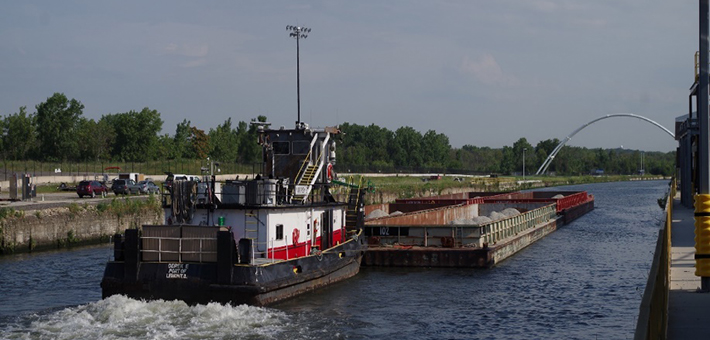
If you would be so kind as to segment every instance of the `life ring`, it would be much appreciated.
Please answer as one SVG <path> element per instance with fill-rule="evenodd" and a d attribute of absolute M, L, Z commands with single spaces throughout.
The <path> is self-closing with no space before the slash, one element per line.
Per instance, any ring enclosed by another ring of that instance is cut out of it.
<path fill-rule="evenodd" d="M 299 229 L 294 229 L 292 234 L 293 242 L 294 245 L 298 243 L 299 239 L 300 233 Z"/>
<path fill-rule="evenodd" d="M 329 163 L 327 167 L 327 176 L 329 180 L 333 180 L 334 176 L 333 167 L 333 165 Z"/>
<path fill-rule="evenodd" d="M 317 218 L 314 222 L 314 234 L 317 235 L 318 233 L 318 222 Z"/>

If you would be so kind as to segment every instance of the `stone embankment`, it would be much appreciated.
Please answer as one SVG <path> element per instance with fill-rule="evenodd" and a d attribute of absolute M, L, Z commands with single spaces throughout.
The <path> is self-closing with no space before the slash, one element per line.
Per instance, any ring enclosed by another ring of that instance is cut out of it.
<path fill-rule="evenodd" d="M 77 245 L 104 242 L 108 242 L 111 236 L 128 228 L 134 228 L 144 224 L 158 224 L 163 222 L 163 213 L 156 199 L 117 199 L 111 200 L 107 199 L 97 204 L 86 204 L 68 203 L 58 207 L 54 204 L 50 207 L 39 205 L 26 209 L 17 209 L 10 207 L 0 208 L 0 254 L 9 254 L 19 252 L 28 252 L 61 248 Z"/>

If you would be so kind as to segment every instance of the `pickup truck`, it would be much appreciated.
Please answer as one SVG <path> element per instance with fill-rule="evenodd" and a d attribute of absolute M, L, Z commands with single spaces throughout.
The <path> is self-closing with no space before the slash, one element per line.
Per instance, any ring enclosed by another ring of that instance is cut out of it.
<path fill-rule="evenodd" d="M 116 195 L 123 194 L 123 195 L 132 194 L 140 194 L 140 187 L 134 180 L 130 179 L 114 179 L 111 189 Z"/>

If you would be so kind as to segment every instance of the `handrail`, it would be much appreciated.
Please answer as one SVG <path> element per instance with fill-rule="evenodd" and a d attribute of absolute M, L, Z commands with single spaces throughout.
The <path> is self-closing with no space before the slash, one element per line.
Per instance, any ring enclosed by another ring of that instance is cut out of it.
<path fill-rule="evenodd" d="M 317 132 L 313 138 L 309 146 L 309 151 L 306 156 L 299 170 L 295 179 L 294 180 L 296 184 L 300 181 L 302 177 L 305 173 L 305 169 L 304 168 L 305 164 L 310 163 L 310 159 L 313 148 L 314 145 L 317 140 L 318 136 Z"/>
<path fill-rule="evenodd" d="M 178 262 L 182 262 L 183 254 L 199 254 L 199 262 L 203 263 L 203 254 L 217 254 L 217 251 L 203 251 L 203 242 L 206 240 L 216 242 L 218 238 L 193 238 L 171 237 L 164 237 L 154 236 L 152 237 L 144 236 L 140 239 L 147 240 L 158 240 L 158 250 L 146 249 L 140 249 L 141 253 L 158 253 L 158 262 L 162 262 L 162 253 L 171 254 L 178 254 Z M 183 240 L 190 241 L 199 240 L 199 251 L 183 251 Z M 162 248 L 163 240 L 178 241 L 178 251 L 168 250 L 163 250 Z"/>
<path fill-rule="evenodd" d="M 549 220 L 556 215 L 556 203 L 546 206 L 528 211 L 519 215 L 481 225 L 481 234 L 480 238 L 484 243 L 493 244 L 499 241 L 531 228 L 538 224 Z"/>
<path fill-rule="evenodd" d="M 299 182 L 305 174 L 305 169 L 307 169 L 306 164 L 310 163 L 310 158 L 312 150 L 309 150 L 309 151 L 306 156 L 302 163 L 302 164 L 298 171 L 295 179 L 294 180 L 295 184 L 298 184 Z"/>

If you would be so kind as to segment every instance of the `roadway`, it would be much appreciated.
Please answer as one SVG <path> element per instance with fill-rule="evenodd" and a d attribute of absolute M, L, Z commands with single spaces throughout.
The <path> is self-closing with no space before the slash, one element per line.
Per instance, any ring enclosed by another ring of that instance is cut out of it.
<path fill-rule="evenodd" d="M 129 197 L 137 199 L 146 199 L 148 195 L 115 195 L 111 192 L 104 198 L 99 196 L 95 198 L 85 197 L 80 199 L 75 191 L 60 191 L 56 192 L 39 194 L 30 200 L 24 201 L 11 201 L 9 198 L 9 193 L 3 193 L 0 196 L 0 208 L 6 207 L 18 210 L 38 210 L 65 206 L 72 203 L 81 204 L 90 204 L 95 205 L 103 201 L 110 201 L 117 197 L 120 198 Z"/>

